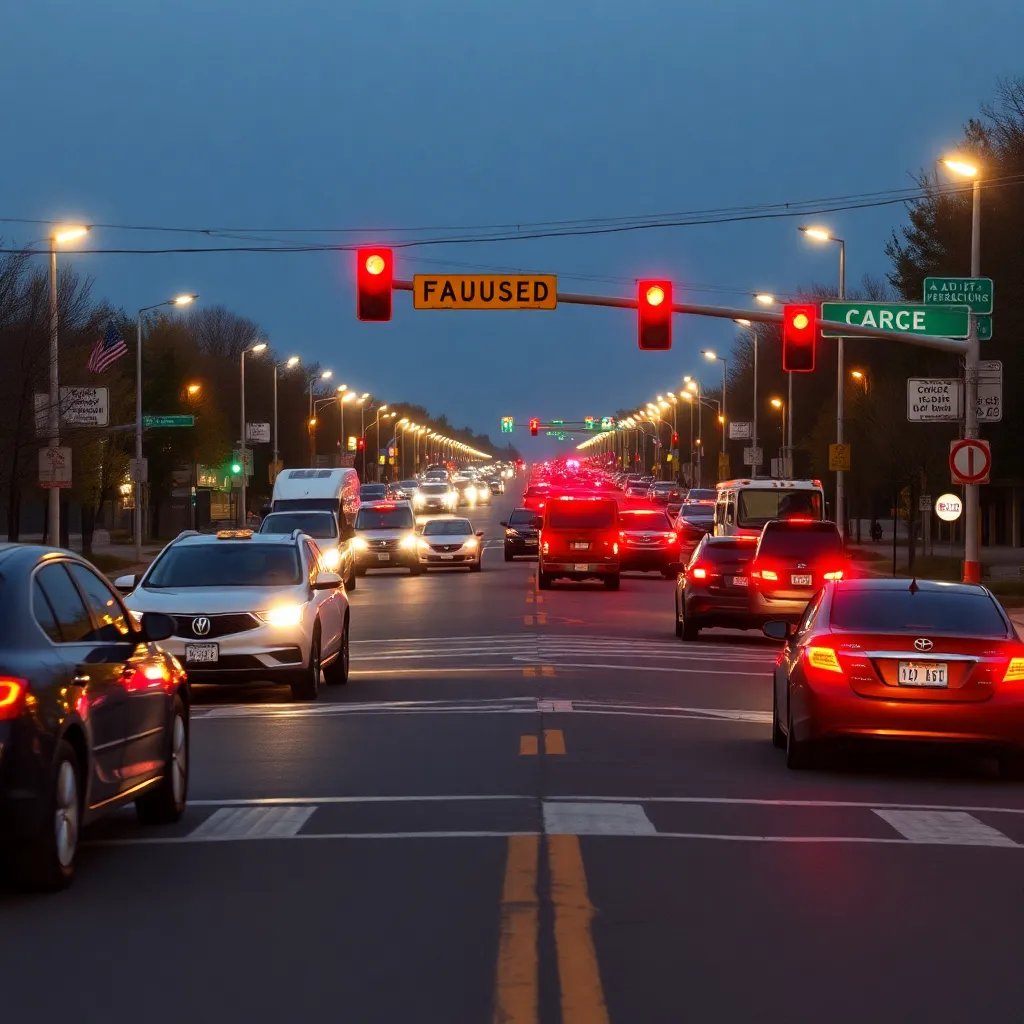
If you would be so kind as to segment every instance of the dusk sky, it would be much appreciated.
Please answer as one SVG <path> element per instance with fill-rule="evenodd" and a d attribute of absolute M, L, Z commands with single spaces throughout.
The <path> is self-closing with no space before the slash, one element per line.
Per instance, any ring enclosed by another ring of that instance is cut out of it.
<path fill-rule="evenodd" d="M 86 243 L 90 249 L 262 244 L 264 240 L 349 243 L 403 238 L 465 233 L 463 228 L 703 210 L 834 197 L 900 188 L 960 138 L 963 124 L 992 96 L 997 77 L 1021 74 L 1024 4 L 993 0 L 865 0 L 844 4 L 815 0 L 676 2 L 669 0 L 518 0 L 393 0 L 389 4 L 324 0 L 179 0 L 173 4 L 119 0 L 35 0 L 5 4 L 0 59 L 5 97 L 0 217 L 170 227 L 251 229 L 251 241 L 151 231 L 96 229 Z M 671 353 L 638 353 L 634 312 L 564 307 L 552 312 L 417 312 L 400 293 L 389 325 L 357 323 L 349 253 L 320 252 L 77 256 L 75 264 L 95 278 L 95 292 L 131 312 L 186 289 L 256 320 L 278 352 L 320 360 L 340 381 L 390 400 L 411 400 L 499 439 L 500 416 L 574 419 L 640 403 L 697 372 L 713 387 L 719 372 L 699 357 L 701 347 L 730 347 L 734 326 L 702 319 L 677 317 Z M 514 268 L 557 273 L 562 289 L 632 295 L 636 277 L 666 276 L 693 302 L 747 306 L 755 289 L 783 293 L 836 278 L 835 249 L 809 245 L 796 225 L 822 221 L 848 240 L 849 282 L 889 270 L 882 247 L 904 210 L 889 206 L 822 216 L 512 242 L 425 246 L 403 251 L 398 274 Z M 0 224 L 7 245 L 44 236 L 45 226 Z M 529 455 L 551 449 L 520 431 L 512 439 Z M 365 229 L 340 233 L 300 233 L 321 228 Z"/>

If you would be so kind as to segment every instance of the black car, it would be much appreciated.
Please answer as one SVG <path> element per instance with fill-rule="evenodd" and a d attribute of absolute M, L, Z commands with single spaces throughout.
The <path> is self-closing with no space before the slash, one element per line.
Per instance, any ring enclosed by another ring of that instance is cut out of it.
<path fill-rule="evenodd" d="M 361 503 L 366 503 L 387 500 L 390 496 L 390 487 L 385 483 L 367 483 L 361 485 L 359 489 L 359 498 Z"/>
<path fill-rule="evenodd" d="M 37 888 L 56 889 L 66 886 L 73 876 L 81 827 L 132 800 L 144 823 L 176 822 L 185 809 L 188 782 L 189 690 L 182 666 L 156 644 L 172 635 L 175 622 L 163 614 L 146 614 L 137 622 L 105 579 L 86 561 L 67 551 L 32 545 L 0 544 L 0 842 L 9 851 L 19 879 Z"/>
<path fill-rule="evenodd" d="M 747 629 L 760 628 L 764 620 L 752 614 L 750 603 L 750 579 L 749 566 L 754 555 L 757 538 L 742 536 L 715 537 L 706 535 L 701 540 L 687 563 L 678 574 L 675 592 L 675 635 L 686 641 L 697 640 L 700 629 L 714 627 Z"/>
<path fill-rule="evenodd" d="M 699 542 L 705 535 L 713 532 L 714 522 L 714 504 L 694 501 L 686 501 L 680 507 L 673 525 L 678 535 L 680 545 L 679 560 L 685 564 L 689 559 Z"/>
<path fill-rule="evenodd" d="M 538 515 L 536 511 L 526 508 L 515 508 L 507 521 L 502 521 L 502 525 L 505 529 L 504 553 L 505 561 L 511 561 L 517 556 L 525 555 L 536 556 L 538 551 L 538 531 L 535 525 L 535 521 Z"/>

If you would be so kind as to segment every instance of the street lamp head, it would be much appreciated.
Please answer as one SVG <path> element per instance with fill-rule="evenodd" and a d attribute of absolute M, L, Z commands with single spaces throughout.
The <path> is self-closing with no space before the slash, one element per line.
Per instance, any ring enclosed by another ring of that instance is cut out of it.
<path fill-rule="evenodd" d="M 287 360 L 285 365 L 290 368 L 294 368 L 300 361 L 299 356 L 292 356 Z"/>
<path fill-rule="evenodd" d="M 826 242 L 832 240 L 833 236 L 829 230 L 821 227 L 809 226 L 802 226 L 798 228 L 810 238 L 817 241 Z"/>
<path fill-rule="evenodd" d="M 861 380 L 864 378 L 864 372 L 855 369 L 850 371 L 851 375 L 854 379 Z"/>
<path fill-rule="evenodd" d="M 333 375 L 333 371 L 328 369 L 322 371 L 320 375 L 320 379 L 325 380 L 330 379 Z"/>
<path fill-rule="evenodd" d="M 750 320 L 742 318 L 737 318 L 734 322 L 744 327 L 749 328 L 753 325 Z"/>
<path fill-rule="evenodd" d="M 382 412 L 384 411 L 388 408 L 388 404 L 383 404 L 378 407 L 378 412 Z"/>
<path fill-rule="evenodd" d="M 702 350 L 702 354 L 710 361 L 714 361 L 718 358 L 716 353 L 712 350 Z"/>
<path fill-rule="evenodd" d="M 753 296 L 757 302 L 763 305 L 773 305 L 776 301 L 775 296 L 769 293 L 754 293 Z"/>
<path fill-rule="evenodd" d="M 309 425 L 311 428 L 316 426 L 317 422 L 317 418 L 312 416 L 309 420 Z"/>
<path fill-rule="evenodd" d="M 183 306 L 189 305 L 195 301 L 199 296 L 196 294 L 182 294 L 171 300 L 172 305 Z"/>
<path fill-rule="evenodd" d="M 67 225 L 54 228 L 52 236 L 52 241 L 58 244 L 62 244 L 74 241 L 86 235 L 90 229 L 86 226 L 78 225 Z"/>
<path fill-rule="evenodd" d="M 398 425 L 401 426 L 405 426 L 409 425 L 409 423 L 408 419 L 403 417 L 402 419 L 398 421 Z"/>
<path fill-rule="evenodd" d="M 941 161 L 948 169 L 962 176 L 973 179 L 979 177 L 980 170 L 976 165 L 958 157 L 953 157 L 949 158 L 945 158 Z"/>
<path fill-rule="evenodd" d="M 198 383 L 194 383 L 187 386 L 187 391 L 188 395 L 193 396 L 197 395 L 201 390 L 202 385 Z"/>
<path fill-rule="evenodd" d="M 663 400 L 659 401 L 659 407 L 664 410 L 669 408 L 669 403 Z"/>
<path fill-rule="evenodd" d="M 349 391 L 343 394 L 341 398 L 342 403 L 346 403 L 356 398 L 355 392 Z"/>
<path fill-rule="evenodd" d="M 261 342 L 252 346 L 248 351 L 253 354 L 258 354 L 266 350 L 267 346 L 266 342 Z"/>
<path fill-rule="evenodd" d="M 681 391 L 681 397 L 688 401 L 692 403 L 694 399 L 693 394 L 689 391 Z"/>
<path fill-rule="evenodd" d="M 719 414 L 717 418 L 719 423 L 724 425 L 725 421 L 725 420 L 724 416 L 720 415 Z"/>
<path fill-rule="evenodd" d="M 781 409 L 783 405 L 783 399 L 776 397 L 770 399 L 770 404 L 776 409 Z"/>
<path fill-rule="evenodd" d="M 370 393 L 369 392 L 365 392 L 360 396 L 361 400 L 365 400 L 370 397 Z"/>

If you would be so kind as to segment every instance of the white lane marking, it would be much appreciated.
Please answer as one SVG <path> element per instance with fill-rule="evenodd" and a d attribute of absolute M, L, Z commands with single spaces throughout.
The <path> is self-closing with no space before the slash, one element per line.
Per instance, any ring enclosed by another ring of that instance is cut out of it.
<path fill-rule="evenodd" d="M 980 821 L 971 814 L 961 811 L 950 811 L 892 810 L 875 808 L 874 813 L 885 821 L 912 843 L 977 846 L 993 846 L 1014 847 L 1018 844 L 996 829 Z"/>
<path fill-rule="evenodd" d="M 336 796 L 205 799 L 187 801 L 190 807 L 215 806 L 221 807 L 236 806 L 251 806 L 324 805 L 375 803 L 485 802 L 496 801 L 536 801 L 537 797 L 528 795 L 510 794 L 457 794 L 453 795 L 358 795 Z"/>
<path fill-rule="evenodd" d="M 687 674 L 713 676 L 740 676 L 747 677 L 752 673 L 750 667 L 739 670 L 717 670 L 701 668 L 687 668 L 675 666 L 664 666 L 646 665 L 634 662 L 627 667 L 630 672 L 652 672 L 671 673 L 683 675 Z M 534 658 L 539 664 L 541 660 L 556 667 L 569 668 L 579 668 L 622 671 L 623 666 L 618 664 L 586 663 L 567 662 L 559 661 L 557 657 L 551 657 L 544 659 Z M 514 661 L 524 661 L 528 659 L 521 657 L 514 657 Z M 768 663 L 764 663 L 761 667 L 767 671 Z"/>
<path fill-rule="evenodd" d="M 323 833 L 312 833 L 308 832 L 282 836 L 260 836 L 262 840 L 285 839 L 290 840 L 367 840 L 410 839 L 445 839 L 506 838 L 512 836 L 533 836 L 541 834 L 535 831 L 481 831 L 443 831 L 352 833 L 341 832 Z M 199 837 L 191 835 L 173 837 L 161 836 L 143 836 L 136 838 L 93 840 L 86 841 L 89 846 L 182 845 L 192 843 L 228 841 L 239 841 L 248 837 L 233 836 Z"/>
<path fill-rule="evenodd" d="M 559 713 L 572 712 L 575 708 L 572 700 L 559 700 L 537 700 L 537 710 L 540 712 L 554 712 Z"/>
<path fill-rule="evenodd" d="M 549 803 L 545 801 L 543 805 L 544 826 L 546 834 L 639 836 L 656 834 L 656 830 L 640 804 L 612 803 L 565 802 Z"/>
<path fill-rule="evenodd" d="M 316 805 L 268 807 L 223 807 L 192 831 L 187 838 L 193 840 L 228 840 L 278 838 L 287 838 L 296 835 L 316 810 Z"/>

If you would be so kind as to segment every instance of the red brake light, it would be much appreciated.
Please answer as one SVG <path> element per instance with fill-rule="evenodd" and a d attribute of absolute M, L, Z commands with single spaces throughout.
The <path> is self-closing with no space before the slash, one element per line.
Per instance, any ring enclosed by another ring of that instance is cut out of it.
<path fill-rule="evenodd" d="M 822 575 L 825 580 L 841 580 L 845 573 L 841 570 L 837 570 L 835 571 L 826 572 Z"/>
<path fill-rule="evenodd" d="M 697 565 L 691 569 L 689 575 L 695 579 L 706 579 L 708 576 L 708 572 L 707 568 L 701 565 Z"/>
<path fill-rule="evenodd" d="M 0 721 L 14 719 L 20 715 L 24 704 L 24 699 L 28 689 L 28 681 L 20 678 L 1 676 L 0 681 Z"/>
<path fill-rule="evenodd" d="M 833 648 L 822 646 L 809 646 L 804 649 L 804 657 L 810 666 L 820 670 L 838 673 L 842 673 L 842 669 L 839 663 L 837 655 Z"/>

